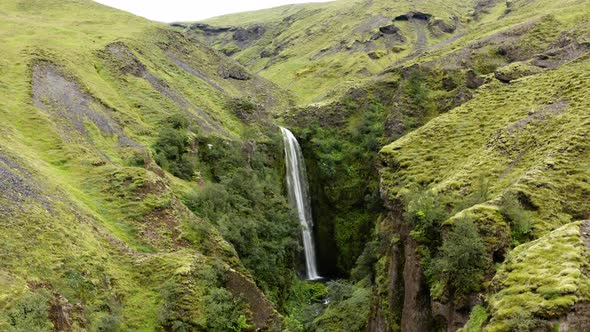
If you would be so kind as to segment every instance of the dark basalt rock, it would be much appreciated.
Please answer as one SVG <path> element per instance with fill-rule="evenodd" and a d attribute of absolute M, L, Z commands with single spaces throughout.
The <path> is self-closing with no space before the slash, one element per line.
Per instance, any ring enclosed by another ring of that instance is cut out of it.
<path fill-rule="evenodd" d="M 231 27 L 217 27 L 202 23 L 196 23 L 190 26 L 191 31 L 192 30 L 201 30 L 207 33 L 212 33 L 214 34 L 226 32 L 235 30 L 235 28 Z"/>
<path fill-rule="evenodd" d="M 413 19 L 424 20 L 428 20 L 433 16 L 430 14 L 419 12 L 415 12 L 411 14 Z"/>
<path fill-rule="evenodd" d="M 187 28 L 188 26 L 182 23 L 181 23 L 173 22 L 175 23 L 170 23 L 171 28 L 172 27 Z"/>
<path fill-rule="evenodd" d="M 485 83 L 484 79 L 478 76 L 473 70 L 469 70 L 466 74 L 466 86 L 471 89 L 476 89 L 478 88 Z"/>
<path fill-rule="evenodd" d="M 284 49 L 284 46 L 276 46 L 272 51 L 267 49 L 263 50 L 260 54 L 260 57 L 263 58 L 267 58 L 274 57 L 278 56 L 280 52 Z"/>
<path fill-rule="evenodd" d="M 375 33 L 371 38 L 371 40 L 377 40 L 381 38 L 386 37 L 391 39 L 392 38 L 397 41 L 401 42 L 405 42 L 406 40 L 402 33 L 401 29 L 400 29 L 394 24 L 390 24 L 392 25 L 388 25 L 380 27 L 378 32 Z"/>
<path fill-rule="evenodd" d="M 372 51 L 367 54 L 369 58 L 375 60 L 380 59 L 383 55 L 382 53 L 374 51 Z"/>
<path fill-rule="evenodd" d="M 398 27 L 393 24 L 385 26 L 379 28 L 379 31 L 384 34 L 400 34 L 401 32 L 401 31 Z"/>
<path fill-rule="evenodd" d="M 427 13 L 419 12 L 409 12 L 409 13 L 402 15 L 400 15 L 394 18 L 394 21 L 407 21 L 411 19 L 422 20 L 429 21 L 432 17 L 432 15 Z"/>
<path fill-rule="evenodd" d="M 238 42 L 242 43 L 246 43 L 260 39 L 264 34 L 266 30 L 263 26 L 259 25 L 255 25 L 245 28 L 240 28 L 235 31 L 232 36 L 232 39 Z"/>
<path fill-rule="evenodd" d="M 456 29 L 456 24 L 447 22 L 441 19 L 436 18 L 438 19 L 429 20 L 429 29 L 432 31 L 439 30 L 445 33 L 453 33 Z"/>
<path fill-rule="evenodd" d="M 458 87 L 454 80 L 450 77 L 444 77 L 442 80 L 442 84 L 443 88 L 447 91 L 451 91 Z"/>

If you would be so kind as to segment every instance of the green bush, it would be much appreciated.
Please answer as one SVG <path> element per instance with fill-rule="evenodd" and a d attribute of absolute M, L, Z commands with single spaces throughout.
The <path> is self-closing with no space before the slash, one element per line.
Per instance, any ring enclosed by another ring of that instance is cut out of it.
<path fill-rule="evenodd" d="M 115 332 L 120 330 L 120 318 L 118 315 L 108 314 L 103 316 L 99 319 L 99 320 L 97 324 L 97 331 L 102 332 Z"/>
<path fill-rule="evenodd" d="M 181 115 L 173 115 L 162 124 L 158 133 L 158 138 L 152 147 L 154 151 L 154 159 L 160 166 L 179 178 L 190 180 L 193 176 L 196 169 L 196 158 L 190 153 L 189 148 L 191 141 L 191 133 L 188 129 L 189 123 L 187 119 Z"/>
<path fill-rule="evenodd" d="M 340 253 L 338 265 L 348 272 L 354 267 L 359 256 L 362 254 L 368 239 L 368 235 L 372 233 L 373 223 L 372 215 L 366 213 L 366 211 L 354 211 L 336 217 L 334 229 L 336 243 Z"/>
<path fill-rule="evenodd" d="M 188 193 L 183 199 L 186 206 L 220 231 L 224 238 L 232 244 L 245 266 L 251 271 L 258 286 L 281 307 L 289 294 L 289 287 L 295 264 L 295 259 L 298 249 L 299 224 L 283 193 L 283 180 L 278 169 L 267 166 L 265 146 L 259 146 L 255 152 L 246 152 L 238 144 L 209 139 L 207 144 L 213 144 L 212 148 L 201 149 L 200 156 L 211 168 L 205 172 L 211 174 L 213 182 L 208 183 L 199 189 Z"/>
<path fill-rule="evenodd" d="M 524 209 L 517 196 L 517 195 L 512 192 L 508 192 L 503 195 L 500 208 L 500 212 L 510 223 L 512 232 L 513 244 L 515 246 L 519 244 L 524 243 L 530 240 L 532 223 L 530 213 Z"/>
<path fill-rule="evenodd" d="M 29 293 L 15 303 L 8 309 L 6 314 L 8 319 L 9 325 L 8 330 L 11 332 L 40 332 L 51 331 L 53 326 L 48 316 L 49 302 L 51 295 L 46 289 L 41 289 L 35 293 Z"/>
<path fill-rule="evenodd" d="M 355 266 L 351 272 L 351 278 L 355 281 L 359 281 L 365 278 L 374 279 L 374 265 L 377 263 L 379 255 L 379 241 L 374 240 L 367 243 L 362 253 L 358 258 Z"/>
<path fill-rule="evenodd" d="M 371 240 L 375 222 L 383 207 L 379 192 L 379 179 L 376 170 L 378 162 L 378 151 L 381 146 L 385 128 L 386 107 L 375 98 L 368 100 L 358 100 L 349 95 L 338 107 L 338 112 L 347 114 L 347 126 L 323 126 L 317 121 L 302 129 L 300 133 L 300 142 L 306 159 L 310 180 L 313 184 L 310 188 L 312 196 L 319 201 L 323 201 L 321 211 L 316 210 L 318 233 L 324 236 L 330 236 L 335 242 L 322 245 L 338 250 L 333 254 L 337 269 L 344 275 L 349 274 L 367 242 Z"/>
<path fill-rule="evenodd" d="M 181 332 L 191 331 L 193 327 L 191 323 L 187 321 L 187 315 L 181 305 L 182 301 L 183 290 L 181 285 L 171 280 L 164 283 L 164 284 L 160 290 L 160 296 L 162 300 L 158 312 L 158 320 L 161 326 L 166 330 Z"/>
<path fill-rule="evenodd" d="M 483 281 L 489 260 L 484 243 L 475 224 L 470 219 L 464 218 L 458 220 L 444 241 L 438 255 L 433 259 L 431 268 L 432 268 L 435 276 L 445 284 L 446 284 L 454 299 L 458 299 L 462 296 L 479 290 Z"/>
<path fill-rule="evenodd" d="M 361 282 L 354 285 L 344 281 L 333 281 L 328 283 L 329 293 L 327 298 L 328 302 L 327 306 L 323 312 L 313 321 L 313 330 L 318 331 L 363 331 L 366 327 L 370 311 L 371 293 L 370 288 L 365 282 Z"/>
<path fill-rule="evenodd" d="M 417 192 L 415 191 L 406 198 L 408 202 L 406 207 L 405 218 L 413 227 L 412 236 L 420 243 L 435 248 L 438 246 L 441 236 L 441 224 L 448 216 L 446 208 L 441 199 L 438 195 L 428 191 Z"/>
<path fill-rule="evenodd" d="M 207 321 L 207 330 L 218 332 L 234 331 L 238 332 L 252 328 L 247 322 L 245 311 L 246 311 L 246 306 L 242 301 L 234 299 L 230 292 L 222 288 L 212 288 L 204 299 L 204 315 Z"/>
<path fill-rule="evenodd" d="M 533 316 L 528 312 L 523 311 L 519 311 L 511 316 L 506 322 L 510 332 L 532 331 L 538 328 L 543 326 L 543 320 L 540 319 Z"/>

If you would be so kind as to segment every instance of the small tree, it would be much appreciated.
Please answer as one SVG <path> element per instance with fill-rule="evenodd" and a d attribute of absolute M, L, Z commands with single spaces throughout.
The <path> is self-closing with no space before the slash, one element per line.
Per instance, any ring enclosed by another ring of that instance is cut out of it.
<path fill-rule="evenodd" d="M 191 135 L 188 129 L 189 125 L 188 119 L 182 115 L 178 114 L 170 117 L 163 123 L 159 131 L 157 140 L 153 146 L 155 157 L 155 161 L 163 168 L 167 170 L 176 176 L 189 181 L 193 176 L 196 166 L 196 159 L 188 152 L 191 139 Z"/>
<path fill-rule="evenodd" d="M 446 284 L 451 294 L 456 298 L 474 291 L 478 291 L 485 275 L 485 270 L 488 265 L 489 260 L 484 243 L 479 234 L 476 226 L 471 219 L 464 218 L 457 221 L 454 228 L 449 233 L 447 239 L 445 239 L 438 255 L 433 262 L 433 267 L 435 275 Z"/>
<path fill-rule="evenodd" d="M 429 191 L 425 191 L 412 194 L 408 197 L 408 203 L 405 218 L 414 228 L 413 237 L 422 244 L 431 247 L 436 247 L 440 241 L 440 225 L 448 216 L 446 209 L 439 196 Z"/>
<path fill-rule="evenodd" d="M 17 332 L 38 332 L 51 330 L 53 325 L 49 319 L 48 310 L 49 312 L 49 301 L 51 297 L 50 293 L 46 289 L 42 289 L 35 293 L 31 293 L 26 295 L 15 303 L 6 313 L 9 322 L 8 331 Z"/>
<path fill-rule="evenodd" d="M 511 226 L 513 241 L 515 246 L 521 243 L 528 242 L 531 230 L 531 221 L 530 214 L 523 207 L 516 194 L 509 192 L 503 195 L 500 208 L 500 212 L 505 218 L 509 220 Z"/>

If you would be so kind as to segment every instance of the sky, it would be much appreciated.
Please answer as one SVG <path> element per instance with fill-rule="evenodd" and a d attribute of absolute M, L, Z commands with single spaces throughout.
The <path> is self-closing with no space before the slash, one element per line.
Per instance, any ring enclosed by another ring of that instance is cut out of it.
<path fill-rule="evenodd" d="M 136 15 L 142 16 L 151 20 L 169 23 L 176 21 L 195 21 L 226 14 L 268 8 L 279 6 L 287 4 L 313 2 L 326 2 L 330 0 L 94 0 L 97 2 L 116 8 L 130 12 Z"/>

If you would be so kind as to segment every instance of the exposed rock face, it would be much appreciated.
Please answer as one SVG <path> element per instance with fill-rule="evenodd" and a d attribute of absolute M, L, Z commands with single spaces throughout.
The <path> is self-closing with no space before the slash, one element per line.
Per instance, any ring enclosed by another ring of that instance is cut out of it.
<path fill-rule="evenodd" d="M 200 128 L 209 133 L 213 132 L 227 133 L 209 114 L 195 106 L 180 93 L 174 89 L 165 81 L 150 71 L 137 57 L 128 46 L 121 42 L 115 42 L 107 46 L 105 52 L 105 57 L 110 57 L 111 63 L 114 63 L 118 70 L 124 74 L 130 74 L 137 77 L 145 79 L 154 89 L 178 105 L 179 108 L 188 116 L 192 118 L 198 117 Z M 237 77 L 246 77 L 248 74 L 244 71 L 243 75 L 233 74 Z M 228 74 L 228 78 L 233 77 Z"/>
<path fill-rule="evenodd" d="M 379 31 L 384 34 L 397 34 L 401 33 L 401 31 L 398 27 L 393 24 L 385 26 L 379 28 Z"/>
<path fill-rule="evenodd" d="M 206 82 L 211 86 L 217 90 L 221 92 L 225 92 L 226 91 L 212 80 L 207 77 L 191 66 L 187 63 L 183 61 L 171 51 L 167 51 L 166 54 L 170 60 L 174 62 L 174 63 L 185 71 L 193 75 Z"/>
<path fill-rule="evenodd" d="M 398 43 L 402 43 L 406 41 L 406 39 L 403 34 L 401 30 L 394 24 L 391 24 L 379 27 L 378 31 L 372 36 L 371 40 L 373 41 L 378 40 L 384 38 L 390 42 L 393 42 L 393 44 Z"/>
<path fill-rule="evenodd" d="M 403 232 L 403 234 L 399 234 L 403 243 L 403 255 L 402 259 L 404 259 L 403 274 L 404 293 L 401 326 L 401 330 L 410 332 L 429 331 L 431 325 L 430 292 L 425 278 L 417 251 L 418 244 L 409 234 L 409 232 Z M 399 275 L 399 271 L 396 271 L 396 275 Z"/>
<path fill-rule="evenodd" d="M 392 239 L 392 245 L 387 250 L 388 261 L 387 266 L 387 307 L 390 312 L 389 317 L 394 316 L 402 319 L 399 327 L 401 331 L 420 332 L 432 331 L 433 327 L 429 287 L 426 282 L 417 250 L 418 244 L 410 235 L 411 227 L 403 221 L 403 210 L 401 202 L 389 202 L 383 187 L 381 193 L 387 208 L 391 211 L 381 227 L 386 229 Z M 393 328 L 390 324 L 396 324 L 390 320 L 385 319 L 381 313 L 383 303 L 377 303 L 373 309 L 373 315 L 369 322 L 369 331 L 389 331 Z"/>
<path fill-rule="evenodd" d="M 56 331 L 63 331 L 67 332 L 72 331 L 72 321 L 70 317 L 70 313 L 73 309 L 73 306 L 69 303 L 67 299 L 61 295 L 55 293 L 55 297 L 51 300 L 50 304 L 49 317 L 53 324 L 54 325 L 53 330 Z"/>
<path fill-rule="evenodd" d="M 120 145 L 124 147 L 131 147 L 140 148 L 140 146 L 127 136 L 113 118 L 114 112 L 98 100 L 88 94 L 79 84 L 62 72 L 60 68 L 48 62 L 39 62 L 33 65 L 32 74 L 33 85 L 32 90 L 34 105 L 54 117 L 60 128 L 60 133 L 66 141 L 80 140 L 74 133 L 78 133 L 83 139 L 92 140 L 85 124 L 86 121 L 92 122 L 104 136 L 117 136 Z M 131 66 L 122 67 L 122 70 L 128 72 L 137 72 L 145 69 L 142 65 L 135 63 Z"/>
<path fill-rule="evenodd" d="M 200 30 L 206 33 L 207 34 L 217 34 L 229 31 L 234 31 L 235 29 L 236 28 L 228 27 L 217 27 L 202 23 L 197 23 L 190 26 L 191 31 L 192 30 Z"/>
<path fill-rule="evenodd" d="M 232 39 L 236 41 L 240 45 L 244 44 L 244 45 L 257 40 L 261 38 L 267 30 L 261 25 L 254 25 L 246 28 L 240 28 L 235 31 L 232 36 Z"/>
<path fill-rule="evenodd" d="M 438 18 L 433 18 L 435 19 L 430 20 L 428 25 L 430 30 L 435 34 L 439 34 L 439 31 L 446 33 L 454 33 L 457 27 L 455 22 L 448 22 L 442 19 Z"/>
<path fill-rule="evenodd" d="M 16 211 L 25 212 L 21 204 L 28 200 L 33 200 L 41 202 L 46 209 L 51 210 L 51 203 L 44 195 L 42 186 L 36 181 L 34 176 L 28 171 L 21 167 L 17 161 L 6 155 L 0 153 L 0 216 L 6 216 Z M 6 204 L 3 202 L 10 202 L 10 204 Z"/>
<path fill-rule="evenodd" d="M 471 89 L 476 89 L 480 87 L 480 86 L 484 84 L 484 79 L 480 77 L 472 70 L 468 70 L 466 73 L 466 86 Z"/>
<path fill-rule="evenodd" d="M 558 67 L 573 59 L 577 58 L 590 51 L 590 42 L 582 43 L 571 40 L 564 36 L 557 42 L 551 49 L 536 55 L 532 58 L 531 64 L 538 67 L 553 69 Z"/>
<path fill-rule="evenodd" d="M 565 319 L 566 320 L 561 322 L 559 332 L 571 331 L 590 331 L 590 303 L 586 302 L 582 302 L 576 304 L 568 314 Z"/>
<path fill-rule="evenodd" d="M 429 21 L 432 16 L 431 14 L 420 12 L 409 12 L 409 13 L 402 15 L 400 15 L 394 18 L 394 21 L 407 21 L 411 19 L 424 20 Z"/>
<path fill-rule="evenodd" d="M 280 317 L 271 304 L 260 290 L 256 287 L 255 283 L 242 274 L 234 270 L 229 270 L 227 273 L 227 282 L 226 287 L 234 296 L 243 299 L 247 304 L 252 314 L 253 323 L 257 331 L 259 330 L 270 331 L 280 331 Z"/>

